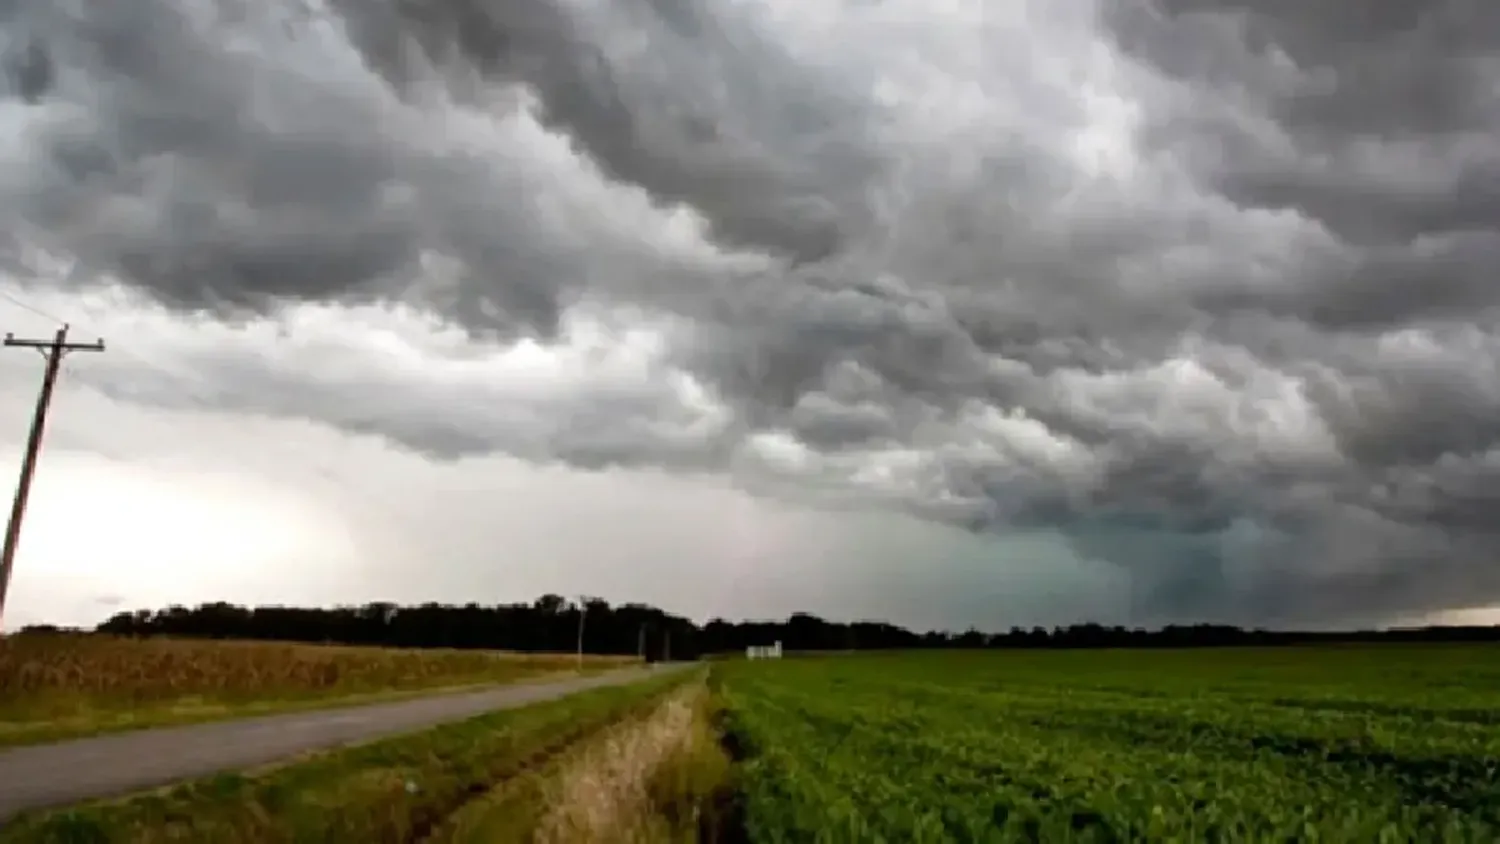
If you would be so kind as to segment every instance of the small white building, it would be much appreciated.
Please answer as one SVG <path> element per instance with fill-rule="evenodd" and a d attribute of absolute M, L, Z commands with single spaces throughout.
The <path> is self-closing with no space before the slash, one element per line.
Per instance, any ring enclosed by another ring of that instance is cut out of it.
<path fill-rule="evenodd" d="M 768 646 L 749 646 L 746 650 L 746 655 L 748 659 L 779 659 L 782 655 L 782 646 L 779 640 Z"/>

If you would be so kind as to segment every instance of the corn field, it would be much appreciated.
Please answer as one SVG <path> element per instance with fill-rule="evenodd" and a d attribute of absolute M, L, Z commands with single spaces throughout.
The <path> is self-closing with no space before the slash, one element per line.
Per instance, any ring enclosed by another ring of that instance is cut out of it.
<path fill-rule="evenodd" d="M 18 717 L 34 707 L 58 714 L 60 710 L 170 702 L 185 699 L 221 701 L 309 697 L 519 680 L 576 667 L 573 654 L 530 654 L 467 650 L 414 650 L 253 642 L 115 638 L 100 636 L 37 635 L 0 638 L 0 713 Z M 592 665 L 629 661 L 623 658 L 590 657 Z"/>

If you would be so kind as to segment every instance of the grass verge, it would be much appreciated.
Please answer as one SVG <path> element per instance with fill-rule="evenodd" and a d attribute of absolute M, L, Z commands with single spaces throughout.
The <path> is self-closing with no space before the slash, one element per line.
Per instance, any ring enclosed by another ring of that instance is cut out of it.
<path fill-rule="evenodd" d="M 576 672 L 574 655 L 344 647 L 252 642 L 152 639 L 138 640 L 89 636 L 17 636 L 0 638 L 0 748 L 136 729 L 376 702 L 504 684 L 545 680 Z M 606 657 L 585 660 L 585 674 L 619 667 L 634 660 Z"/>
<path fill-rule="evenodd" d="M 507 781 L 453 815 L 427 839 L 434 844 L 497 844 L 529 842 L 540 844 L 659 844 L 681 842 L 741 842 L 732 760 L 722 747 L 718 730 L 721 712 L 701 679 L 677 689 L 650 709 L 644 709 L 568 749 L 526 775 Z"/>
<path fill-rule="evenodd" d="M 22 814 L 0 831 L 0 842 L 60 842 L 98 844 L 202 841 L 217 844 L 293 842 L 408 842 L 430 840 L 454 812 L 502 784 L 546 765 L 549 759 L 611 724 L 653 708 L 688 678 L 676 673 L 628 685 L 591 690 L 562 699 L 504 711 L 418 733 L 322 754 L 259 771 L 218 775 L 118 801 L 95 803 L 67 810 Z"/>
<path fill-rule="evenodd" d="M 656 834 L 649 840 L 705 844 L 741 844 L 745 842 L 742 801 L 739 790 L 737 759 L 731 754 L 722 729 L 725 715 L 720 700 L 711 692 L 699 699 L 687 739 L 652 775 L 647 786 L 652 821 L 641 827 Z"/>

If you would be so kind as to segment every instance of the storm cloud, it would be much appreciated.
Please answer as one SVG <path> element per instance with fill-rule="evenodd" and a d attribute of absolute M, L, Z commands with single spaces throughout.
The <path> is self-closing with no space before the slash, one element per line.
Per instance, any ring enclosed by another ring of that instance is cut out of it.
<path fill-rule="evenodd" d="M 1500 283 L 1500 8 L 1480 0 L 1338 4 L 1193 0 L 936 4 L 919 0 L 428 0 L 101 3 L 13 0 L 0 4 L 0 211 L 14 235 L 4 258 L 38 285 L 117 286 L 203 320 L 240 320 L 300 303 L 413 307 L 497 348 L 581 342 L 593 350 L 520 397 L 498 387 L 444 413 L 445 387 L 369 366 L 221 368 L 225 400 L 244 410 L 320 420 L 440 457 L 492 453 L 599 468 L 622 465 L 727 475 L 755 493 L 818 506 L 877 506 L 982 533 L 1049 530 L 1128 574 L 1140 617 L 1288 623 L 1409 613 L 1500 600 Z"/>

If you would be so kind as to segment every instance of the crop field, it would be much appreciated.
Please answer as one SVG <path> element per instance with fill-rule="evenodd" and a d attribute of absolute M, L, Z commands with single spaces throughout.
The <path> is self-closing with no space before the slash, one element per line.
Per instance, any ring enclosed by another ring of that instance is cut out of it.
<path fill-rule="evenodd" d="M 847 653 L 768 661 L 720 660 L 700 670 L 662 675 L 389 739 L 323 753 L 259 771 L 214 776 L 162 791 L 25 815 L 0 831 L 0 841 L 307 841 L 760 842 L 929 842 L 1500 841 L 1500 647 L 1466 645 L 1366 645 L 1253 649 Z M 458 659 L 505 658 L 471 653 L 438 655 Z"/>
<path fill-rule="evenodd" d="M 0 637 L 0 745 L 46 740 L 128 727 L 177 723 L 368 697 L 470 685 L 516 682 L 577 669 L 573 654 L 526 654 L 470 650 L 409 650 L 251 642 L 113 638 L 101 636 L 36 635 Z M 602 669 L 634 662 L 633 658 L 587 657 L 585 669 Z"/>
<path fill-rule="evenodd" d="M 1450 645 L 1157 651 L 1012 651 L 848 657 L 724 664 L 714 668 L 735 751 L 742 757 L 740 778 L 746 837 L 754 842 L 829 841 L 1500 841 L 1500 648 Z"/>

